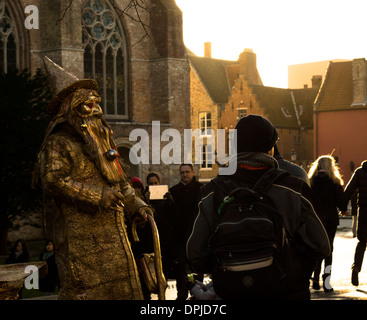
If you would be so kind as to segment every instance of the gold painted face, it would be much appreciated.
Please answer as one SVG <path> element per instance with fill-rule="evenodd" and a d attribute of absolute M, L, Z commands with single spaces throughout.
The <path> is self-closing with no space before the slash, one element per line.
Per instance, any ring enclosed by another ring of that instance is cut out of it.
<path fill-rule="evenodd" d="M 100 106 L 101 98 L 96 94 L 91 92 L 89 97 L 77 107 L 77 111 L 79 112 L 82 117 L 90 117 L 88 116 L 102 117 L 103 113 L 103 112 Z"/>

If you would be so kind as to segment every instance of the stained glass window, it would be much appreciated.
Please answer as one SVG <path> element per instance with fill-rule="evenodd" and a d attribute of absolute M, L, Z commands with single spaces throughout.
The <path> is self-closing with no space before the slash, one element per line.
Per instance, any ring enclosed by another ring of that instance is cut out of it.
<path fill-rule="evenodd" d="M 127 97 L 127 81 L 126 48 L 121 25 L 118 17 L 112 5 L 106 0 L 88 0 L 82 10 L 83 32 L 84 60 L 84 73 L 85 78 L 93 78 L 99 83 L 99 92 L 102 97 L 102 107 L 107 118 L 128 118 Z"/>

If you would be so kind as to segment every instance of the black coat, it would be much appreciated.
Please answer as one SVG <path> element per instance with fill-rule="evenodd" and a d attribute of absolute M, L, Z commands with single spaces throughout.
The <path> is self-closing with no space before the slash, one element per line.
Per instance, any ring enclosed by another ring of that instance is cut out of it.
<path fill-rule="evenodd" d="M 305 170 L 301 167 L 291 162 L 284 159 L 280 156 L 276 156 L 278 157 L 275 157 L 279 164 L 279 168 L 288 172 L 292 175 L 298 178 L 304 180 L 310 187 L 310 183 L 309 178 Z"/>
<path fill-rule="evenodd" d="M 159 234 L 159 236 L 161 247 L 162 256 L 166 258 L 170 258 L 175 256 L 175 248 L 174 244 L 172 240 L 172 235 L 174 234 L 174 230 L 172 213 L 166 210 L 165 211 L 166 203 L 169 200 L 163 199 L 165 200 L 150 200 L 149 204 L 153 207 L 155 220 Z"/>
<path fill-rule="evenodd" d="M 359 240 L 367 241 L 367 160 L 363 161 L 361 167 L 357 168 L 347 185 L 345 189 L 345 194 L 348 200 L 350 199 L 355 191 L 357 191 L 358 220 L 358 226 L 357 235 Z"/>
<path fill-rule="evenodd" d="M 56 285 L 60 286 L 59 285 L 58 271 L 55 259 L 55 254 L 52 255 L 46 259 L 43 258 L 43 253 L 41 253 L 39 257 L 40 261 L 46 261 L 48 269 L 47 274 L 43 277 L 39 279 L 39 290 L 43 292 L 54 292 L 56 288 Z"/>
<path fill-rule="evenodd" d="M 352 196 L 355 191 L 358 190 L 358 198 L 357 202 L 359 207 L 367 207 L 367 160 L 363 161 L 361 167 L 357 168 L 347 185 L 345 189 L 345 193 L 347 200 L 351 199 Z"/>
<path fill-rule="evenodd" d="M 170 188 L 169 191 L 172 197 L 173 201 L 170 206 L 170 211 L 172 212 L 173 222 L 175 233 L 176 244 L 178 248 L 184 250 L 186 242 L 192 230 L 193 225 L 196 217 L 198 213 L 198 204 L 200 197 L 200 189 L 203 185 L 197 181 L 195 176 L 192 181 L 187 185 L 181 182 Z"/>
<path fill-rule="evenodd" d="M 312 177 L 311 182 L 311 188 L 315 194 L 321 206 L 321 210 L 319 213 L 320 217 L 325 225 L 335 227 L 339 224 L 339 218 L 338 214 L 339 210 L 343 212 L 347 210 L 347 203 L 348 203 L 344 194 L 343 187 L 338 183 L 333 182 L 324 172 L 319 172 L 316 176 Z"/>
<path fill-rule="evenodd" d="M 175 249 L 174 242 L 172 238 L 175 233 L 174 230 L 172 212 L 168 209 L 166 204 L 169 200 L 164 199 L 160 200 L 144 200 L 152 207 L 154 214 L 154 218 L 158 231 L 162 257 L 167 258 L 175 256 Z M 129 238 L 135 258 L 137 258 L 144 253 L 154 253 L 153 236 L 151 225 L 148 223 L 137 227 L 137 232 L 140 242 L 134 242 L 131 230 L 131 221 L 126 221 Z"/>

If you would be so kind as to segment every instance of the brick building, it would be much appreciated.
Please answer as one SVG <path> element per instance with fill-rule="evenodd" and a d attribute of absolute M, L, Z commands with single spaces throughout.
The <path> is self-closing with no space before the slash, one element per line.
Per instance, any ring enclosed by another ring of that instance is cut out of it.
<path fill-rule="evenodd" d="M 221 115 L 220 128 L 230 129 L 234 127 L 238 119 L 248 114 L 258 114 L 268 119 L 277 128 L 279 135 L 278 146 L 280 152 L 285 159 L 291 160 L 303 165 L 305 168 L 313 159 L 313 126 L 312 121 L 313 103 L 317 94 L 319 87 L 300 89 L 286 89 L 254 85 L 250 85 L 241 75 L 235 82 L 232 94 Z"/>
<path fill-rule="evenodd" d="M 223 129 L 219 122 L 224 119 L 222 112 L 232 94 L 232 87 L 239 74 L 244 74 L 249 81 L 253 84 L 263 85 L 256 66 L 256 56 L 251 49 L 245 49 L 240 55 L 237 61 L 214 59 L 211 56 L 211 47 L 210 43 L 205 43 L 204 57 L 198 57 L 192 54 L 187 55 L 191 65 L 190 76 L 190 92 L 191 114 L 191 125 L 192 129 L 200 129 L 204 134 L 202 135 L 204 146 L 201 152 L 201 157 L 202 161 L 199 167 L 199 177 L 202 182 L 207 182 L 217 174 L 219 165 L 217 161 L 217 157 L 216 148 L 212 148 L 208 140 L 213 138 L 216 147 L 217 143 L 217 129 Z M 206 134 L 207 128 L 212 130 L 213 136 Z M 213 160 L 214 164 L 210 164 L 210 160 Z M 229 119 L 232 122 L 237 120 Z"/>
<path fill-rule="evenodd" d="M 129 140 L 130 132 L 135 129 L 145 129 L 151 138 L 152 121 L 160 121 L 160 129 L 175 128 L 181 132 L 190 127 L 189 78 L 189 67 L 182 35 L 182 13 L 173 0 L 145 0 L 147 7 L 129 7 L 130 0 L 74 0 L 69 8 L 69 1 L 59 0 L 0 0 L 0 69 L 6 72 L 9 67 L 16 67 L 20 70 L 26 68 L 33 73 L 39 68 L 43 67 L 42 57 L 46 55 L 60 65 L 80 78 L 95 78 L 99 84 L 99 91 L 102 96 L 102 105 L 106 119 L 112 127 L 119 152 L 129 164 L 129 149 L 138 142 Z M 164 183 L 172 184 L 178 181 L 177 166 L 169 166 L 162 164 L 152 164 L 152 150 L 145 150 L 150 155 L 148 164 L 131 165 L 130 175 L 145 178 L 147 173 L 152 170 L 160 172 Z M 25 21 L 32 14 L 37 21 L 30 19 L 31 28 L 26 28 Z M 25 12 L 26 7 L 34 10 Z M 160 149 L 164 146 L 162 141 Z"/>
<path fill-rule="evenodd" d="M 313 104 L 318 92 L 322 80 L 321 76 L 313 76 L 312 81 L 312 88 L 296 89 L 287 89 L 268 87 L 264 86 L 257 69 L 256 60 L 256 54 L 250 49 L 245 49 L 240 55 L 237 61 L 220 60 L 211 58 L 210 53 L 210 48 L 206 43 L 205 57 L 197 57 L 189 54 L 191 69 L 190 77 L 191 81 L 190 99 L 191 103 L 191 118 L 192 128 L 198 128 L 204 130 L 210 127 L 215 133 L 217 129 L 226 129 L 226 140 L 228 140 L 229 130 L 234 128 L 239 119 L 248 114 L 258 114 L 270 120 L 277 129 L 280 137 L 278 145 L 283 157 L 301 164 L 306 168 L 309 163 L 313 161 Z M 199 171 L 201 180 L 205 182 L 214 177 L 218 171 L 218 163 L 214 163 L 211 167 L 204 162 Z M 210 159 L 216 156 L 215 151 L 204 147 L 202 152 L 205 159 Z M 209 151 L 214 151 L 210 156 Z"/>
<path fill-rule="evenodd" d="M 367 61 L 363 58 L 350 61 L 338 62 L 331 62 L 328 67 L 325 78 L 319 93 L 315 102 L 313 119 L 314 123 L 314 153 L 315 157 L 327 154 L 332 154 L 338 161 L 345 184 L 351 176 L 353 168 L 359 167 L 362 161 L 367 159 L 367 129 L 366 125 L 367 121 Z"/>

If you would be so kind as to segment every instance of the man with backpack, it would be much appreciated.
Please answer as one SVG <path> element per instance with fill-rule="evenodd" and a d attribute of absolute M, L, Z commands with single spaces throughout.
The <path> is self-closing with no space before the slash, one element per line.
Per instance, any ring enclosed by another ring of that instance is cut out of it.
<path fill-rule="evenodd" d="M 219 176 L 200 189 L 202 194 L 197 217 L 186 247 L 186 252 L 192 268 L 199 273 L 210 273 L 213 279 L 214 289 L 218 296 L 224 299 L 310 299 L 309 282 L 316 260 L 330 254 L 330 246 L 328 236 L 317 214 L 317 204 L 307 183 L 278 168 L 278 163 L 273 156 L 273 148 L 278 138 L 278 133 L 269 121 L 259 115 L 249 115 L 240 119 L 236 126 L 237 132 L 237 153 L 234 159 L 237 163 L 237 171 L 231 176 Z"/>

